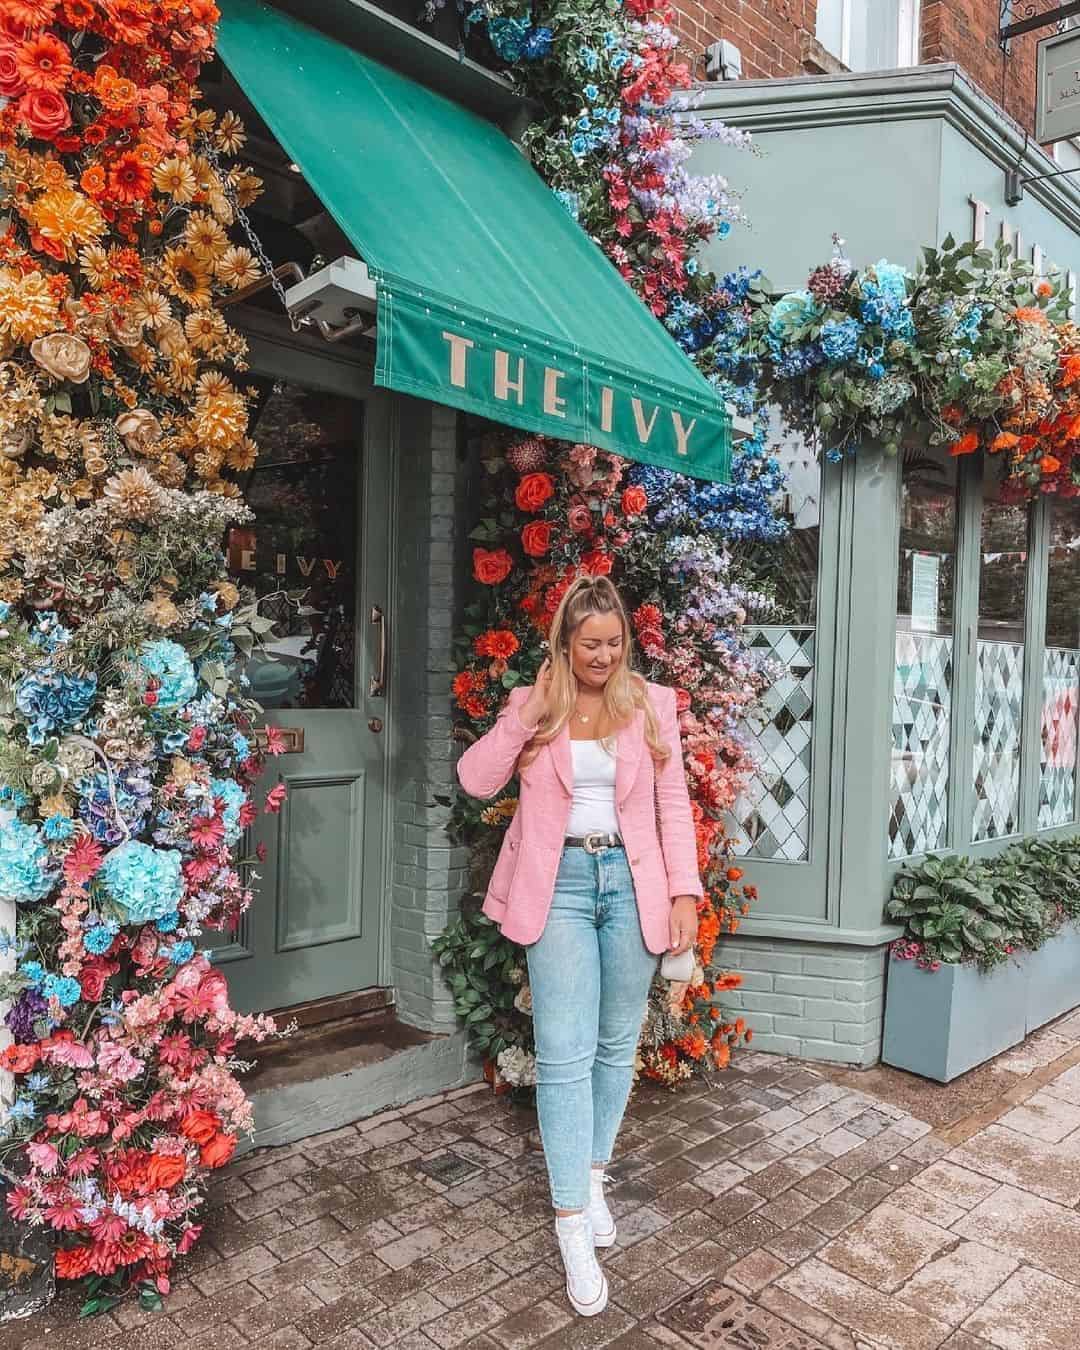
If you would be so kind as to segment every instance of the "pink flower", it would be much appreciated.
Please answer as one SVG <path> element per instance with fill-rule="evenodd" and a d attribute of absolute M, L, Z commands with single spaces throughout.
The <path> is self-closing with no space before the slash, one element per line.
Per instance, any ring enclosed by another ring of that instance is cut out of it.
<path fill-rule="evenodd" d="M 268 792 L 265 800 L 264 809 L 267 813 L 274 814 L 278 813 L 285 798 L 287 790 L 285 784 L 279 783 Z"/>
<path fill-rule="evenodd" d="M 38 1142 L 27 1145 L 26 1152 L 32 1165 L 40 1171 L 46 1174 L 52 1174 L 56 1169 L 59 1162 L 59 1154 L 57 1149 L 51 1144 L 47 1142 Z"/>
<path fill-rule="evenodd" d="M 76 1230 L 82 1227 L 82 1213 L 83 1205 L 81 1201 L 73 1195 L 68 1194 L 63 1196 L 44 1210 L 44 1218 L 53 1228 L 61 1231 L 68 1230 Z"/>
<path fill-rule="evenodd" d="M 279 728 L 268 725 L 264 728 L 266 739 L 266 752 L 275 757 L 285 752 L 286 744 L 283 736 Z"/>

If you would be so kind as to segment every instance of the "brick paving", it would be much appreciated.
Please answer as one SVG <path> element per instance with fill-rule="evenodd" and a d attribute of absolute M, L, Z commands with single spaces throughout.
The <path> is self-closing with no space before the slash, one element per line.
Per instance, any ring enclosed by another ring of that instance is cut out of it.
<path fill-rule="evenodd" d="M 182 1265 L 165 1310 L 152 1315 L 126 1304 L 104 1317 L 78 1323 L 70 1293 L 39 1317 L 0 1328 L 0 1350 L 219 1350 L 249 1346 L 264 1350 L 455 1350 L 557 1350 L 691 1348 L 722 1350 L 1074 1350 L 1080 1342 L 1080 1063 L 1044 1077 L 1026 1099 L 1003 1103 L 995 1121 L 946 1138 L 914 1115 L 789 1059 L 745 1053 L 713 1088 L 696 1084 L 676 1096 L 644 1084 L 634 1093 L 619 1140 L 608 1198 L 618 1223 L 618 1244 L 599 1254 L 611 1287 L 608 1310 L 592 1320 L 575 1317 L 566 1300 L 535 1116 L 478 1085 L 374 1116 L 351 1127 L 242 1157 L 216 1182 L 202 1246 Z M 1080 1046 L 1079 1018 L 1069 1041 Z"/>

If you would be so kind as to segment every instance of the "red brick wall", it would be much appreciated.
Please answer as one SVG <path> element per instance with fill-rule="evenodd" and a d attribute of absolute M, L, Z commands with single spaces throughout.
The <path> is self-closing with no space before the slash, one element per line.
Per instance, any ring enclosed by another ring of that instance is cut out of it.
<path fill-rule="evenodd" d="M 802 34 L 813 35 L 816 17 L 816 0 L 675 0 L 678 14 L 678 28 L 684 44 L 697 60 L 694 72 L 700 79 L 705 74 L 701 54 L 709 44 L 723 38 L 733 42 L 741 51 L 743 79 L 773 78 L 804 73 L 801 51 Z"/>
<path fill-rule="evenodd" d="M 821 72 L 829 63 L 814 41 L 817 0 L 675 0 L 678 16 L 677 25 L 688 55 L 693 59 L 695 77 L 704 78 L 704 48 L 721 38 L 727 38 L 740 49 L 744 79 L 788 77 Z M 1014 39 L 1010 58 L 1005 63 L 997 41 L 1000 0 L 921 0 L 921 61 L 958 63 L 981 89 L 1029 130 L 1033 120 L 1036 42 L 1053 30 L 1048 29 Z M 1060 0 L 1033 0 L 1039 12 L 1056 8 Z"/>

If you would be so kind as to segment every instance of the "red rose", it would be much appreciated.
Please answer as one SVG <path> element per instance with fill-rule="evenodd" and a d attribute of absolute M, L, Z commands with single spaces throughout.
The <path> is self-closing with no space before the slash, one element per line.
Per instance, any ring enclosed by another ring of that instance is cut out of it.
<path fill-rule="evenodd" d="M 547 522 L 534 521 L 527 524 L 521 532 L 522 543 L 525 553 L 533 557 L 541 557 L 546 555 L 549 550 L 552 527 L 551 523 Z"/>
<path fill-rule="evenodd" d="M 180 1133 L 201 1146 L 209 1143 L 218 1134 L 221 1121 L 217 1114 L 211 1111 L 200 1109 L 192 1109 L 186 1113 L 180 1125 Z"/>
<path fill-rule="evenodd" d="M 509 574 L 512 568 L 512 559 L 505 549 L 488 550 L 478 547 L 473 550 L 473 574 L 475 579 L 485 585 L 493 585 L 502 582 Z"/>
<path fill-rule="evenodd" d="M 99 960 L 93 960 L 86 963 L 83 967 L 79 979 L 83 999 L 89 1002 L 99 1002 L 103 995 L 105 984 L 110 975 L 119 969 L 118 963 Z"/>
<path fill-rule="evenodd" d="M 60 94 L 48 89 L 33 89 L 24 94 L 18 105 L 19 114 L 33 136 L 48 140 L 67 128 L 71 121 L 68 104 Z"/>
<path fill-rule="evenodd" d="M 664 651 L 665 644 L 664 635 L 659 629 L 643 628 L 639 630 L 639 641 L 644 651 L 648 654 L 657 654 Z"/>
<path fill-rule="evenodd" d="M 152 1189 L 170 1190 L 184 1178 L 187 1168 L 186 1160 L 183 1156 L 163 1155 L 154 1154 L 150 1158 L 146 1169 L 148 1183 Z"/>
<path fill-rule="evenodd" d="M 17 97 L 25 90 L 25 82 L 19 72 L 16 57 L 17 45 L 5 40 L 0 40 L 0 96 L 8 99 Z"/>
<path fill-rule="evenodd" d="M 234 1134 L 218 1133 L 200 1148 L 200 1158 L 204 1166 L 212 1169 L 224 1166 L 232 1157 L 236 1147 L 237 1140 Z"/>
<path fill-rule="evenodd" d="M 519 483 L 515 493 L 515 501 L 520 510 L 531 513 L 537 511 L 554 495 L 555 487 L 551 476 L 542 472 L 527 474 Z"/>
<path fill-rule="evenodd" d="M 623 512 L 630 516 L 641 514 L 647 508 L 648 499 L 644 489 L 634 484 L 623 491 L 621 501 Z"/>
<path fill-rule="evenodd" d="M 581 560 L 581 567 L 588 574 L 594 576 L 608 575 L 611 571 L 613 564 L 611 557 L 601 549 L 596 549 L 584 555 Z"/>

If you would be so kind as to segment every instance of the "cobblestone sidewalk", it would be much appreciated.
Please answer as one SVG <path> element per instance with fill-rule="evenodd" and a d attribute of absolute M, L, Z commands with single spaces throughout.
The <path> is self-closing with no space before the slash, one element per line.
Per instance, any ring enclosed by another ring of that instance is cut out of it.
<path fill-rule="evenodd" d="M 151 1350 L 255 1347 L 259 1350 L 445 1350 L 463 1345 L 478 1350 L 697 1347 L 701 1350 L 937 1350 L 1076 1350 L 1080 1336 L 1080 1063 L 1065 1070 L 956 1147 L 903 1109 L 834 1083 L 814 1069 L 773 1056 L 747 1053 L 713 1090 L 700 1085 L 676 1096 L 644 1085 L 634 1095 L 620 1137 L 609 1195 L 618 1223 L 618 1244 L 600 1254 L 610 1285 L 610 1307 L 593 1320 L 575 1317 L 565 1297 L 535 1116 L 476 1086 L 238 1161 L 217 1184 L 201 1248 L 183 1267 L 163 1313 L 145 1314 L 126 1304 L 107 1317 L 78 1324 L 69 1294 L 33 1320 L 0 1328 L 0 1350 Z"/>

